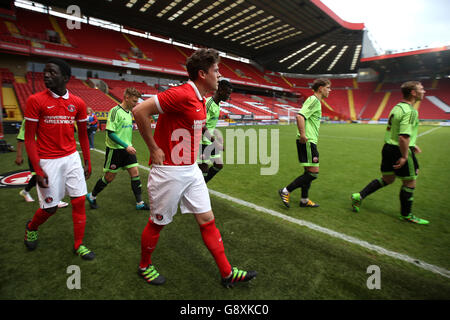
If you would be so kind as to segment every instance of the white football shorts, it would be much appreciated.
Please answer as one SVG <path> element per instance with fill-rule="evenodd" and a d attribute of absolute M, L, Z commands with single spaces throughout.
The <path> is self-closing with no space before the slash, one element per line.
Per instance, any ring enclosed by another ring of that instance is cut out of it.
<path fill-rule="evenodd" d="M 178 205 L 182 214 L 189 213 L 198 214 L 210 211 L 211 207 L 208 189 L 204 180 L 203 174 L 196 163 L 186 166 L 174 166 L 152 165 L 148 179 L 148 184 L 149 202 L 152 221 L 159 225 L 167 225 L 173 220 L 173 216 L 177 213 Z"/>
<path fill-rule="evenodd" d="M 37 191 L 41 208 L 43 209 L 57 206 L 60 201 L 64 198 L 66 194 L 72 197 L 79 197 L 87 194 L 87 188 L 84 173 L 79 153 L 75 152 L 70 155 L 61 158 L 53 159 L 40 159 L 40 165 L 48 177 L 48 188 L 42 188 L 37 185 Z"/>

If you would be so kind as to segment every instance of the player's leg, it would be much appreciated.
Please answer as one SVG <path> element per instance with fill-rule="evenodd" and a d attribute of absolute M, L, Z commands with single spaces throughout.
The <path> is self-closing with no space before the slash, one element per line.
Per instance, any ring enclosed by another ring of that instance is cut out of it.
<path fill-rule="evenodd" d="M 314 208 L 320 206 L 316 203 L 315 203 L 309 199 L 309 190 L 311 186 L 312 181 L 316 180 L 318 178 L 319 172 L 319 166 L 314 166 L 310 167 L 305 167 L 305 174 L 311 176 L 310 181 L 304 184 L 301 188 L 301 194 L 300 207 L 310 207 Z"/>
<path fill-rule="evenodd" d="M 35 213 L 32 219 L 27 222 L 26 226 L 24 242 L 26 246 L 29 250 L 33 250 L 37 247 L 38 231 L 39 226 L 46 222 L 57 210 L 59 201 L 63 198 L 65 193 L 64 169 L 64 161 L 63 157 L 58 159 L 41 159 L 40 164 L 42 168 L 48 177 L 48 188 L 43 188 L 37 185 L 37 190 L 39 201 L 39 208 Z"/>
<path fill-rule="evenodd" d="M 400 200 L 401 214 L 401 218 L 407 221 L 418 224 L 424 225 L 429 224 L 429 221 L 419 218 L 412 214 L 413 196 L 415 190 L 416 184 L 416 180 L 418 175 L 419 169 L 419 165 L 414 153 L 410 149 L 409 153 L 408 160 L 403 167 L 399 170 L 398 174 L 400 179 L 402 180 L 402 184 L 399 196 Z"/>
<path fill-rule="evenodd" d="M 354 212 L 359 212 L 362 200 L 371 194 L 384 187 L 393 183 L 396 178 L 395 174 L 389 174 L 383 173 L 382 177 L 371 181 L 359 192 L 351 194 L 352 206 Z"/>
<path fill-rule="evenodd" d="M 28 183 L 23 190 L 20 191 L 19 194 L 24 197 L 25 201 L 28 202 L 34 202 L 34 200 L 30 194 L 28 193 L 30 192 L 32 188 L 36 186 L 36 176 L 30 160 L 28 159 L 29 166 L 31 174 L 31 177 Z"/>
<path fill-rule="evenodd" d="M 238 282 L 250 281 L 258 274 L 254 271 L 243 271 L 236 268 L 232 268 L 226 256 L 221 234 L 215 223 L 215 218 L 211 208 L 210 200 L 208 190 L 205 182 L 201 174 L 200 170 L 196 169 L 192 174 L 192 182 L 186 190 L 181 198 L 180 205 L 180 209 L 183 214 L 188 212 L 193 213 L 200 230 L 203 241 L 213 257 L 220 272 L 222 279 L 222 284 L 228 288 Z"/>
<path fill-rule="evenodd" d="M 142 233 L 141 238 L 141 258 L 138 270 L 138 272 L 149 284 L 159 285 L 165 283 L 165 278 L 161 275 L 159 273 L 153 265 L 151 260 L 151 256 L 157 245 L 160 235 L 160 231 L 163 229 L 164 225 L 159 225 L 155 223 L 150 219 L 149 219 L 147 224 Z"/>
<path fill-rule="evenodd" d="M 136 163 L 131 166 L 126 167 L 130 177 L 131 181 L 131 188 L 135 197 L 136 201 L 136 209 L 139 210 L 149 210 L 149 206 L 142 200 L 142 186 L 139 174 L 137 163 Z"/>
<path fill-rule="evenodd" d="M 208 172 L 205 178 L 205 182 L 208 183 L 219 171 L 223 169 L 223 161 L 221 155 L 214 152 L 214 154 L 212 154 L 210 158 L 212 163 L 212 166 L 209 167 Z"/>
<path fill-rule="evenodd" d="M 96 198 L 101 191 L 102 191 L 114 180 L 117 173 L 115 172 L 108 171 L 104 173 L 104 174 L 96 183 L 92 192 L 87 194 L 86 198 L 90 204 L 91 209 L 97 209 L 98 205 L 96 201 Z"/>
<path fill-rule="evenodd" d="M 204 213 L 194 215 L 199 226 L 203 241 L 213 257 L 220 271 L 222 279 L 222 284 L 226 287 L 230 287 L 239 282 L 246 282 L 251 280 L 257 275 L 257 271 L 245 271 L 231 266 L 226 256 L 222 237 L 219 230 L 216 226 L 214 216 L 212 210 Z"/>
<path fill-rule="evenodd" d="M 384 187 L 394 182 L 396 178 L 396 174 L 394 171 L 393 166 L 401 155 L 399 148 L 396 146 L 385 144 L 382 149 L 382 158 L 380 168 L 381 173 L 382 177 L 371 181 L 359 192 L 351 194 L 352 208 L 354 212 L 359 212 L 362 200 L 371 194 Z"/>
<path fill-rule="evenodd" d="M 109 183 L 113 181 L 116 175 L 120 170 L 122 166 L 122 156 L 124 150 L 120 149 L 112 149 L 106 146 L 105 158 L 103 170 L 104 175 L 97 181 L 92 192 L 87 194 L 86 197 L 92 209 L 97 209 L 98 207 L 96 200 L 97 195 L 105 189 Z"/>
<path fill-rule="evenodd" d="M 83 242 L 85 233 L 86 221 L 85 196 L 87 192 L 87 188 L 84 175 L 84 171 L 79 154 L 75 153 L 67 157 L 66 171 L 64 175 L 65 179 L 65 189 L 67 193 L 71 198 L 74 241 L 74 253 L 78 255 L 85 260 L 93 260 L 95 257 L 95 253 L 88 249 Z"/>
<path fill-rule="evenodd" d="M 312 143 L 308 142 L 303 145 L 297 138 L 296 143 L 297 147 L 298 159 L 301 165 L 305 168 L 304 173 L 296 178 L 289 184 L 283 188 L 278 191 L 280 197 L 283 203 L 286 207 L 290 207 L 289 200 L 290 202 L 290 193 L 299 188 L 305 187 L 305 191 L 309 190 L 310 185 L 313 180 L 317 179 L 318 170 L 319 164 L 319 156 L 316 145 Z M 317 169 L 313 169 L 313 167 L 317 167 Z M 310 170 L 305 169 L 310 168 Z"/>
<path fill-rule="evenodd" d="M 57 206 L 49 208 L 39 208 L 35 213 L 32 219 L 27 221 L 26 226 L 25 232 L 24 243 L 28 250 L 32 250 L 36 249 L 38 241 L 38 230 L 39 226 L 46 222 L 57 210 Z"/>
<path fill-rule="evenodd" d="M 151 210 L 151 217 L 148 221 L 141 235 L 141 257 L 138 269 L 138 274 L 143 277 L 149 284 L 159 285 L 165 282 L 164 276 L 160 275 L 153 264 L 151 258 L 159 239 L 159 235 L 164 226 L 170 223 L 178 208 L 179 196 L 182 192 L 183 182 L 177 183 L 176 179 L 177 175 L 171 175 L 168 169 L 156 166 L 152 166 L 148 178 L 147 187 L 149 199 L 152 205 Z"/>

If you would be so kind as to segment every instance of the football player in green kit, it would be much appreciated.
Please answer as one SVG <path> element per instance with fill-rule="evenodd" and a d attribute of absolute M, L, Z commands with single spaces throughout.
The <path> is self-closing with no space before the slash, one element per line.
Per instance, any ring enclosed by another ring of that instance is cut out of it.
<path fill-rule="evenodd" d="M 219 80 L 218 88 L 213 96 L 208 98 L 206 101 L 207 116 L 204 134 L 200 146 L 199 158 L 197 162 L 203 173 L 206 183 L 212 179 L 223 167 L 223 163 L 221 155 L 221 151 L 223 150 L 223 142 L 220 135 L 219 137 L 217 134 L 216 126 L 219 119 L 220 111 L 220 102 L 228 100 L 232 91 L 232 86 L 228 79 Z M 212 163 L 211 167 L 208 163 Z"/>
<path fill-rule="evenodd" d="M 396 105 L 390 112 L 384 140 L 385 142 L 382 151 L 382 156 L 381 169 L 382 177 L 372 181 L 358 193 L 351 194 L 352 207 L 355 212 L 359 212 L 362 200 L 372 193 L 394 182 L 397 176 L 402 180 L 402 186 L 400 191 L 401 219 L 410 222 L 422 225 L 427 225 L 429 221 L 416 217 L 412 213 L 413 193 L 415 189 L 419 166 L 415 154 L 420 153 L 420 149 L 416 144 L 419 122 L 418 111 L 414 108 L 415 102 L 423 100 L 425 92 L 422 84 L 417 81 L 408 81 L 401 85 L 403 100 Z"/>
<path fill-rule="evenodd" d="M 127 88 L 124 93 L 124 100 L 109 111 L 106 127 L 106 148 L 105 161 L 103 170 L 104 174 L 97 182 L 92 192 L 87 194 L 86 198 L 90 204 L 91 209 L 98 209 L 96 198 L 98 195 L 107 185 L 113 181 L 117 173 L 122 169 L 126 169 L 130 175 L 131 181 L 131 187 L 136 199 L 136 210 L 149 210 L 148 206 L 142 199 L 142 191 L 136 155 L 136 150 L 132 145 L 132 136 L 133 126 L 131 109 L 136 105 L 141 95 L 135 88 Z"/>
<path fill-rule="evenodd" d="M 284 188 L 279 190 L 278 192 L 284 205 L 289 208 L 290 193 L 298 188 L 302 189 L 301 199 L 299 203 L 300 207 L 305 207 L 314 208 L 320 206 L 308 198 L 309 189 L 313 180 L 317 179 L 319 171 L 319 153 L 317 147 L 321 116 L 322 118 L 321 100 L 328 97 L 331 90 L 331 83 L 328 79 L 321 78 L 314 80 L 312 87 L 314 94 L 306 99 L 296 117 L 298 130 L 296 143 L 297 143 L 298 158 L 300 163 L 304 168 L 304 174 L 296 178 L 288 185 Z"/>

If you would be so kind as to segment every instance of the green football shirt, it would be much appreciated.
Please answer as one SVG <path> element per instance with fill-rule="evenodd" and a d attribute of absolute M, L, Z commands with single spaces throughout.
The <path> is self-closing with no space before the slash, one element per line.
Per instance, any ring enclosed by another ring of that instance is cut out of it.
<path fill-rule="evenodd" d="M 315 95 L 312 95 L 306 99 L 302 107 L 298 113 L 304 116 L 305 120 L 305 134 L 309 142 L 316 144 L 318 143 L 319 130 L 320 126 L 320 122 L 322 115 L 321 103 Z M 300 133 L 297 128 L 297 137 L 300 138 Z"/>
<path fill-rule="evenodd" d="M 25 132 L 25 119 L 23 119 L 21 126 L 19 130 L 19 132 L 17 136 L 17 140 L 21 140 L 23 141 L 26 139 L 24 138 Z"/>
<path fill-rule="evenodd" d="M 109 111 L 107 120 L 106 129 L 115 132 L 118 138 L 127 144 L 132 146 L 132 132 L 133 128 L 132 117 L 131 111 L 124 110 L 119 104 Z M 124 147 L 118 144 L 113 141 L 106 134 L 106 146 L 113 149 L 124 149 Z"/>
<path fill-rule="evenodd" d="M 219 119 L 220 111 L 220 106 L 216 104 L 213 98 L 214 97 L 209 97 L 206 101 L 207 116 L 206 117 L 206 127 L 209 132 L 211 136 L 214 136 L 214 130 L 216 127 L 217 123 Z M 206 145 L 210 145 L 212 143 L 211 142 L 208 138 L 204 137 L 202 139 L 202 144 Z"/>
<path fill-rule="evenodd" d="M 418 130 L 419 120 L 418 116 L 418 112 L 413 106 L 409 104 L 404 102 L 400 102 L 392 109 L 390 113 L 385 135 L 385 143 L 393 145 L 399 145 L 398 138 L 399 134 L 405 134 L 410 136 L 410 142 L 409 146 L 411 147 L 415 146 Z"/>

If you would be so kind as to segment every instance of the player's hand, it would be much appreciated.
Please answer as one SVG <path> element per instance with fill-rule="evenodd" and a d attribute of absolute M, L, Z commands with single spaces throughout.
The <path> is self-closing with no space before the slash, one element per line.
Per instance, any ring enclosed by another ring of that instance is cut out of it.
<path fill-rule="evenodd" d="M 162 149 L 160 148 L 158 148 L 153 151 L 150 152 L 150 156 L 152 164 L 159 165 L 163 165 L 163 163 L 165 159 L 165 155 Z"/>
<path fill-rule="evenodd" d="M 36 175 L 36 181 L 39 186 L 43 188 L 48 188 L 49 186 L 48 181 L 48 177 L 46 173 L 44 171 L 44 176 Z"/>
<path fill-rule="evenodd" d="M 300 143 L 305 144 L 307 144 L 305 143 L 309 140 L 308 139 L 305 135 L 302 136 L 301 134 L 299 141 L 300 139 Z"/>
<path fill-rule="evenodd" d="M 418 154 L 422 152 L 422 150 L 417 146 L 415 146 L 414 149 L 414 153 Z"/>
<path fill-rule="evenodd" d="M 126 149 L 127 153 L 132 154 L 130 155 L 135 155 L 136 153 L 136 149 L 132 146 L 128 146 Z"/>
<path fill-rule="evenodd" d="M 215 146 L 216 150 L 223 151 L 224 149 L 224 148 L 223 144 L 219 143 L 216 139 Z"/>
<path fill-rule="evenodd" d="M 402 157 L 395 163 L 397 164 L 393 165 L 394 170 L 395 169 L 399 169 L 404 166 L 404 165 L 407 161 L 407 159 L 403 157 Z"/>
<path fill-rule="evenodd" d="M 84 175 L 86 180 L 90 178 L 91 174 L 91 171 L 90 166 L 86 165 L 85 164 L 84 171 Z"/>
<path fill-rule="evenodd" d="M 17 158 L 16 156 L 15 163 L 18 165 L 22 165 L 23 163 L 23 158 L 18 156 Z"/>

